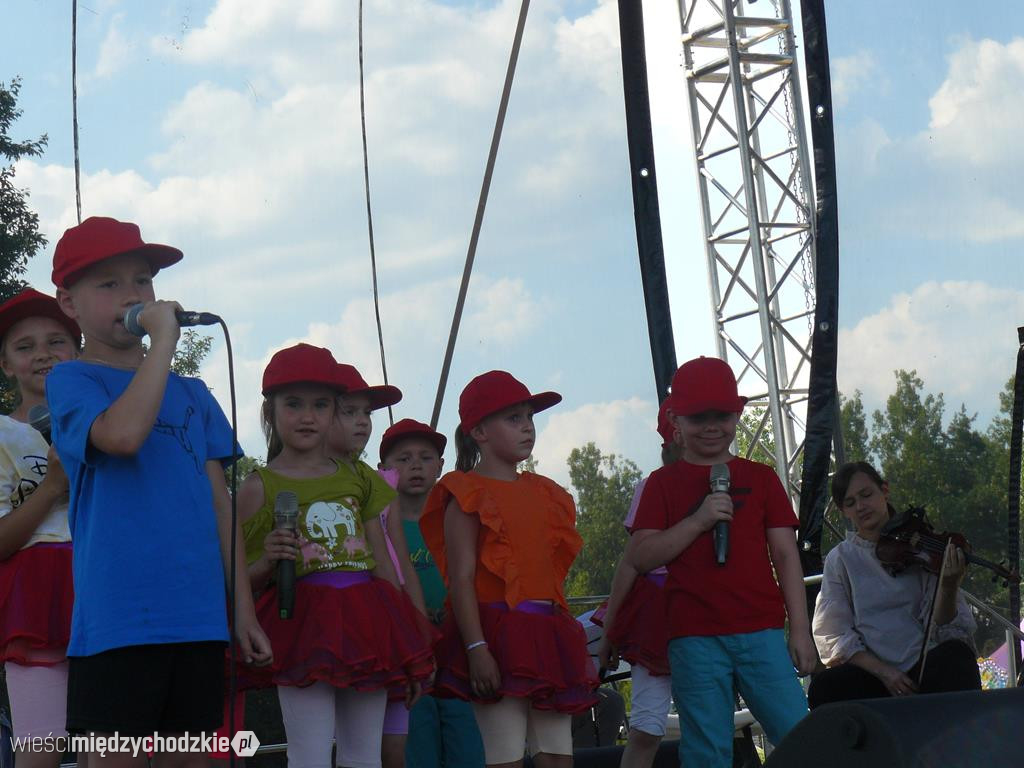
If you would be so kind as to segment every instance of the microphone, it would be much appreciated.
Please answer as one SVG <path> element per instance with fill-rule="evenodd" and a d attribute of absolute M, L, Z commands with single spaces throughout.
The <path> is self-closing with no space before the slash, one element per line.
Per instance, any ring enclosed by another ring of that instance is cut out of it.
<path fill-rule="evenodd" d="M 277 562 L 277 576 L 279 615 L 281 619 L 290 619 L 293 615 L 295 591 L 295 560 L 282 559 Z M 296 493 L 289 491 L 280 491 L 275 498 L 274 507 L 275 530 L 285 530 L 296 531 L 298 511 L 298 499 Z"/>
<path fill-rule="evenodd" d="M 28 416 L 29 425 L 41 433 L 47 444 L 51 444 L 51 430 L 50 413 L 46 405 L 38 404 L 29 409 Z"/>
<path fill-rule="evenodd" d="M 729 551 L 729 521 L 717 521 L 713 531 L 713 539 L 716 562 L 718 566 L 724 566 L 727 560 Z M 727 464 L 716 464 L 711 467 L 710 476 L 710 489 L 712 493 L 719 492 L 729 493 L 730 485 L 730 472 Z"/>
<path fill-rule="evenodd" d="M 206 312 L 195 312 L 184 310 L 175 310 L 175 316 L 180 327 L 184 327 L 214 325 L 220 322 L 221 318 L 214 314 Z M 127 331 L 132 334 L 141 337 L 147 335 L 147 330 L 138 322 L 145 304 L 139 303 L 129 308 L 125 315 L 123 323 Z"/>

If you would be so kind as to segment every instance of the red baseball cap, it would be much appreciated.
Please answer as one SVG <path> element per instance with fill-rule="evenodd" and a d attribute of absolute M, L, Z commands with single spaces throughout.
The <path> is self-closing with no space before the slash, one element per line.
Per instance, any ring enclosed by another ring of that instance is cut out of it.
<path fill-rule="evenodd" d="M 436 431 L 426 424 L 407 418 L 397 422 L 387 429 L 382 436 L 380 446 L 380 462 L 385 461 L 386 457 L 401 440 L 414 437 L 426 440 L 436 448 L 439 454 L 443 454 L 447 443 L 447 438 L 442 434 Z"/>
<path fill-rule="evenodd" d="M 662 438 L 662 446 L 671 444 L 674 440 L 675 432 L 675 426 L 669 416 L 669 400 L 667 397 L 659 408 L 657 422 L 657 431 Z"/>
<path fill-rule="evenodd" d="M 676 416 L 689 416 L 708 411 L 741 412 L 748 399 L 738 395 L 735 376 L 730 366 L 722 359 L 702 357 L 687 362 L 680 366 L 673 378 L 670 397 L 667 399 L 668 407 Z"/>
<path fill-rule="evenodd" d="M 395 404 L 402 399 L 402 393 L 397 387 L 389 385 L 369 386 L 354 366 L 342 363 L 336 365 L 336 379 L 345 393 L 351 395 L 359 394 L 367 396 L 370 402 L 370 407 L 374 410 Z"/>
<path fill-rule="evenodd" d="M 30 288 L 24 289 L 13 297 L 0 305 L 0 341 L 5 336 L 12 326 L 24 319 L 31 317 L 44 317 L 53 319 L 65 327 L 76 343 L 80 342 L 81 332 L 76 322 L 62 311 L 55 298 Z"/>
<path fill-rule="evenodd" d="M 344 387 L 339 383 L 335 371 L 337 364 L 331 352 L 327 349 L 302 343 L 280 350 L 273 355 L 263 374 L 262 392 L 266 396 L 281 388 L 292 384 L 303 383 L 323 384 L 335 390 L 344 391 Z"/>
<path fill-rule="evenodd" d="M 551 391 L 531 394 L 527 387 L 507 372 L 495 370 L 477 376 L 466 386 L 461 394 L 459 404 L 460 426 L 464 432 L 468 432 L 488 416 L 513 405 L 528 403 L 532 406 L 535 413 L 554 406 L 562 400 L 562 395 Z"/>
<path fill-rule="evenodd" d="M 181 251 L 170 246 L 143 242 L 138 225 L 106 217 L 90 217 L 77 226 L 67 229 L 56 246 L 53 261 L 52 281 L 58 288 L 69 288 L 89 266 L 114 256 L 129 253 L 137 253 L 145 258 L 150 265 L 154 276 L 161 268 L 169 266 L 181 260 L 183 256 Z"/>

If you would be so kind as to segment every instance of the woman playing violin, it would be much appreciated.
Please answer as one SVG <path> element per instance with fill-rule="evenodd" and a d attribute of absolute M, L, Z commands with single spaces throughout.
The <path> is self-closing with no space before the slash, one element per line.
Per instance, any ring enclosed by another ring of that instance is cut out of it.
<path fill-rule="evenodd" d="M 821 590 L 816 603 L 812 629 L 817 648 L 827 668 L 812 679 L 808 694 L 810 708 L 835 701 L 975 689 L 982 687 L 972 638 L 976 625 L 960 588 L 966 569 L 965 553 L 950 542 L 942 556 L 941 577 L 914 567 L 892 576 L 876 556 L 876 545 L 894 511 L 888 502 L 889 486 L 869 463 L 857 462 L 844 465 L 834 475 L 831 497 L 855 528 L 826 557 Z M 921 676 L 921 650 L 928 632 L 929 616 L 933 628 Z"/>

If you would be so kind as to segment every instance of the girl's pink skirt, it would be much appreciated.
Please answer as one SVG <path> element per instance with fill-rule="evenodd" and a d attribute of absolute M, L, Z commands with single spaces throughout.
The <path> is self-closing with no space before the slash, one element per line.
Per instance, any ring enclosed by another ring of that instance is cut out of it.
<path fill-rule="evenodd" d="M 375 579 L 367 573 L 334 571 L 307 575 L 296 582 L 294 611 L 291 619 L 280 619 L 276 586 L 262 594 L 256 604 L 257 619 L 270 640 L 273 653 L 273 664 L 263 668 L 241 665 L 236 666 L 239 690 L 270 686 L 304 686 L 323 681 L 335 687 L 369 690 L 402 686 L 409 681 L 427 679 L 434 670 L 432 644 L 438 632 L 412 604 L 408 597 L 385 580 Z"/>
<path fill-rule="evenodd" d="M 585 712 L 598 701 L 594 691 L 599 682 L 586 648 L 586 637 L 582 626 L 567 612 L 555 605 L 528 601 L 511 610 L 505 603 L 479 603 L 480 618 L 484 636 L 502 674 L 499 696 L 529 697 L 534 708 L 569 713 Z M 443 636 L 436 649 L 438 668 L 433 694 L 443 697 L 472 700 L 467 654 L 454 617 L 450 613 L 442 629 Z"/>
<path fill-rule="evenodd" d="M 0 564 L 0 662 L 12 662 L 26 666 L 50 666 L 65 661 L 70 634 L 72 608 L 74 597 L 71 563 L 72 551 L 70 543 L 39 543 L 19 551 Z"/>

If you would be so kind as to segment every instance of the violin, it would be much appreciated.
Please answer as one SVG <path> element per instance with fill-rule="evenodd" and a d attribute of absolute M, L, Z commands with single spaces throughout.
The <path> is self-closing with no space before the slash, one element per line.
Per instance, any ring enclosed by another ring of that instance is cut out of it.
<path fill-rule="evenodd" d="M 937 532 L 927 519 L 924 507 L 912 507 L 890 520 L 882 530 L 876 548 L 876 555 L 885 569 L 894 576 L 911 567 L 922 567 L 930 573 L 940 573 L 947 545 L 951 542 L 963 552 L 967 561 L 988 569 L 995 574 L 993 580 L 1003 579 L 1004 584 L 1020 581 L 1019 572 L 1009 570 L 1004 566 L 972 554 L 970 542 L 960 533 L 948 532 Z"/>

